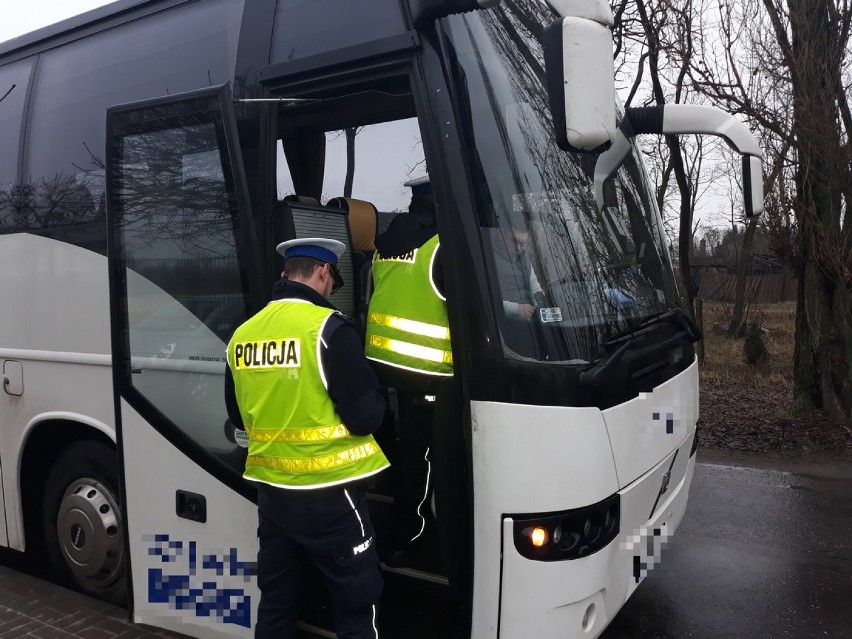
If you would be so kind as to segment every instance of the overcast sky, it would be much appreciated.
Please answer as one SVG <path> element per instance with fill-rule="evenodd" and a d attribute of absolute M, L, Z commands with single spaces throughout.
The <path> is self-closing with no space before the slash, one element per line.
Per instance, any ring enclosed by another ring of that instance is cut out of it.
<path fill-rule="evenodd" d="M 110 3 L 110 0 L 5 0 L 0 21 L 0 41 L 4 41 L 101 6 Z"/>

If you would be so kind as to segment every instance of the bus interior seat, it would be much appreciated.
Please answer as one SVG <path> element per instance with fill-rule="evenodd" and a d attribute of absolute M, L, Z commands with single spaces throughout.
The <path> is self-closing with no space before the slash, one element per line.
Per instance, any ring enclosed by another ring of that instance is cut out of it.
<path fill-rule="evenodd" d="M 379 214 L 376 208 L 372 203 L 354 198 L 338 197 L 328 201 L 327 206 L 338 208 L 347 213 L 352 242 L 352 252 L 355 292 L 357 311 L 355 319 L 360 333 L 364 334 L 366 327 L 366 317 L 372 286 L 371 268 L 373 255 L 375 251 L 375 241 L 378 225 Z"/>
<path fill-rule="evenodd" d="M 291 195 L 276 204 L 275 228 L 276 243 L 291 238 L 323 237 L 337 240 L 343 243 L 349 253 L 353 255 L 352 241 L 347 213 L 338 207 L 322 206 L 316 203 L 316 199 L 303 196 Z M 330 298 L 336 309 L 353 318 L 356 310 L 356 286 L 345 285 Z M 341 259 L 337 265 L 342 277 L 347 284 L 355 281 L 353 260 Z"/>
<path fill-rule="evenodd" d="M 315 198 L 308 196 L 304 196 L 296 194 L 291 194 L 284 197 L 284 202 L 292 202 L 311 205 L 316 206 L 320 206 L 320 202 Z"/>

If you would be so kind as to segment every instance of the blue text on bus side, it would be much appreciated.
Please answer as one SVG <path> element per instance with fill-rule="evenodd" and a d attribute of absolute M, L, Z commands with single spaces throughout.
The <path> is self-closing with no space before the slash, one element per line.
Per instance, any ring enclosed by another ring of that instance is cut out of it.
<path fill-rule="evenodd" d="M 144 535 L 142 540 L 148 545 L 148 555 L 159 557 L 162 564 L 181 564 L 182 570 L 173 575 L 169 568 L 149 568 L 148 573 L 148 603 L 165 604 L 176 610 L 193 610 L 197 617 L 214 617 L 223 622 L 251 628 L 251 597 L 241 588 L 223 588 L 211 577 L 222 576 L 241 577 L 247 583 L 256 573 L 256 563 L 240 561 L 236 549 L 232 548 L 220 554 L 202 554 L 199 567 L 197 541 L 172 540 L 168 534 Z"/>

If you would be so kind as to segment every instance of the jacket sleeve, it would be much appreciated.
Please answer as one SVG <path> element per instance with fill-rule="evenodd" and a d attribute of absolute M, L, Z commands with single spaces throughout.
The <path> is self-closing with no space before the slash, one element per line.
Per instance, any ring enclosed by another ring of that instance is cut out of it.
<path fill-rule="evenodd" d="M 244 426 L 238 404 L 236 398 L 234 382 L 230 368 L 226 363 L 225 382 L 225 402 L 227 413 L 229 418 L 236 428 L 244 431 Z"/>
<path fill-rule="evenodd" d="M 364 355 L 363 346 L 351 320 L 333 318 L 328 323 L 323 333 L 322 363 L 326 374 L 329 395 L 335 405 L 335 409 L 351 433 L 355 435 L 365 435 L 373 433 L 383 423 L 386 405 L 384 398 L 378 391 L 378 380 Z"/>

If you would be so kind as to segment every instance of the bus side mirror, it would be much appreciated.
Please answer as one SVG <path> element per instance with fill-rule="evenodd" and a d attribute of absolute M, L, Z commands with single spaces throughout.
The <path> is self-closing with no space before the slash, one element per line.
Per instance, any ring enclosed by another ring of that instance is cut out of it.
<path fill-rule="evenodd" d="M 450 15 L 470 11 L 490 8 L 500 4 L 501 0 L 409 0 L 411 15 L 416 28 L 421 29 L 426 27 L 436 20 Z"/>
<path fill-rule="evenodd" d="M 744 155 L 742 159 L 743 175 L 744 209 L 746 218 L 758 216 L 763 212 L 764 206 L 764 200 L 762 170 L 762 163 L 760 157 L 752 155 Z"/>
<path fill-rule="evenodd" d="M 602 151 L 610 145 L 616 132 L 616 119 L 612 27 L 614 18 L 607 2 L 587 0 L 547 0 L 563 17 L 546 28 L 543 38 L 548 92 L 556 139 L 560 149 L 572 151 Z"/>

